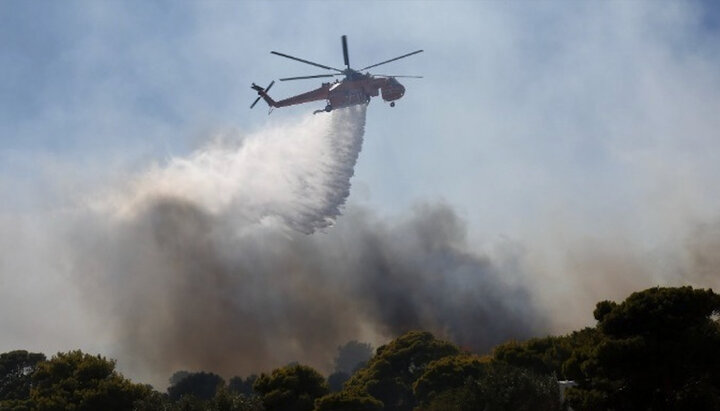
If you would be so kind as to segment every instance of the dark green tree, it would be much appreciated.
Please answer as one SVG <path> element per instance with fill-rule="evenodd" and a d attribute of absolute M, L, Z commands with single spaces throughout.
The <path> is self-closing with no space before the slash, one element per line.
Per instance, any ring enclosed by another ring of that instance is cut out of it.
<path fill-rule="evenodd" d="M 252 386 L 259 376 L 252 374 L 244 379 L 239 376 L 232 377 L 229 381 L 228 386 L 228 390 L 237 394 L 250 395 L 254 394 Z"/>
<path fill-rule="evenodd" d="M 533 371 L 537 374 L 555 375 L 558 379 L 573 380 L 581 379 L 585 377 L 580 364 L 588 359 L 592 351 L 602 340 L 605 336 L 600 331 L 594 328 L 586 328 L 564 336 L 551 336 L 540 338 L 535 338 L 522 342 L 511 341 L 495 347 L 493 351 L 493 360 L 499 362 Z"/>
<path fill-rule="evenodd" d="M 201 400 L 194 396 L 190 395 L 184 395 L 179 399 L 172 402 L 171 410 L 176 411 L 207 411 L 210 407 L 208 401 Z"/>
<path fill-rule="evenodd" d="M 517 411 L 561 411 L 557 380 L 552 376 L 544 375 L 538 375 L 528 370 L 510 366 L 500 363 L 484 363 L 481 374 L 477 377 L 469 377 L 464 384 L 458 387 L 453 387 L 437 393 L 423 410 L 428 411 L 473 411 L 477 410 L 492 411 L 512 410 Z"/>
<path fill-rule="evenodd" d="M 213 399 L 202 410 L 221 411 L 264 411 L 261 399 L 257 396 L 237 393 L 232 391 L 226 387 L 218 389 Z"/>
<path fill-rule="evenodd" d="M 598 303 L 594 315 L 598 321 L 597 328 L 605 337 L 578 366 L 588 378 L 580 381 L 580 386 L 567 391 L 568 402 L 577 410 L 609 409 L 620 410 L 638 410 L 720 409 L 720 328 L 714 318 L 720 311 L 720 297 L 711 290 L 694 289 L 690 287 L 670 288 L 657 287 L 634 293 L 620 304 L 607 301 Z"/>
<path fill-rule="evenodd" d="M 209 400 L 213 398 L 220 387 L 224 386 L 224 380 L 219 376 L 213 373 L 201 372 L 194 372 L 186 375 L 176 383 L 168 388 L 168 394 L 171 400 L 175 401 L 184 396 L 192 396 L 201 400 Z"/>
<path fill-rule="evenodd" d="M 132 408 L 133 411 L 151 411 L 164 410 L 168 411 L 172 409 L 172 403 L 167 395 L 154 390 L 150 386 L 146 386 L 148 389 L 148 395 L 135 401 Z"/>
<path fill-rule="evenodd" d="M 377 349 L 376 355 L 372 358 L 365 367 L 357 371 L 345 385 L 345 390 L 350 394 L 360 396 L 369 395 L 381 401 L 384 405 L 384 410 L 403 411 L 411 411 L 417 404 L 412 387 L 414 382 L 425 372 L 425 368 L 433 361 L 444 357 L 458 354 L 459 350 L 456 346 L 446 341 L 437 339 L 429 332 L 412 331 Z"/>
<path fill-rule="evenodd" d="M 45 360 L 45 355 L 41 353 L 31 353 L 24 350 L 18 350 L 0 354 L 0 409 L 10 409 L 13 402 L 13 408 L 21 408 L 20 404 L 28 400 L 30 395 L 31 379 L 38 363 Z"/>
<path fill-rule="evenodd" d="M 329 393 L 326 382 L 322 375 L 312 368 L 304 365 L 291 365 L 273 370 L 270 375 L 262 374 L 257 379 L 253 385 L 253 391 L 260 395 L 266 411 L 309 411 L 313 409 L 315 400 Z"/>
<path fill-rule="evenodd" d="M 556 411 L 560 409 L 559 393 L 556 379 L 550 375 L 539 375 L 529 370 L 511 366 L 473 355 L 464 354 L 442 358 L 430 364 L 423 375 L 414 384 L 415 394 L 423 410 L 510 410 Z"/>
<path fill-rule="evenodd" d="M 483 359 L 475 355 L 462 354 L 445 357 L 430 363 L 421 377 L 417 379 L 413 385 L 413 390 L 418 403 L 422 406 L 427 406 L 440 394 L 446 391 L 454 389 L 462 388 L 468 380 L 477 380 L 485 373 L 489 360 Z"/>
<path fill-rule="evenodd" d="M 332 393 L 317 400 L 316 399 L 314 411 L 381 411 L 383 408 L 383 403 L 376 399 L 366 394 L 364 395 L 356 395 L 345 392 L 338 392 L 336 393 Z"/>
<path fill-rule="evenodd" d="M 132 409 L 134 403 L 147 397 L 150 393 L 150 389 L 146 386 L 132 383 L 115 370 L 115 361 L 105 359 L 104 357 L 85 354 L 78 350 L 65 353 L 59 353 L 50 360 L 38 363 L 35 371 L 32 376 L 33 384 L 30 393 L 30 399 L 33 405 L 32 409 L 41 411 L 46 410 L 125 410 Z"/>
<path fill-rule="evenodd" d="M 173 375 L 169 378 L 169 382 L 171 386 L 176 384 L 189 375 L 190 375 L 190 371 L 181 370 L 173 373 Z"/>

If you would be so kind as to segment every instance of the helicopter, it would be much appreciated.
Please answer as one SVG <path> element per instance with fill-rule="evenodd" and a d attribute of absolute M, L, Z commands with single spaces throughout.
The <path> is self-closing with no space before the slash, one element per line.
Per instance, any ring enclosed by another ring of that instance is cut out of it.
<path fill-rule="evenodd" d="M 283 78 L 278 80 L 285 81 L 344 76 L 344 79 L 331 82 L 324 82 L 319 88 L 278 101 L 273 100 L 267 93 L 276 81 L 272 81 L 265 89 L 252 82 L 251 88 L 258 92 L 258 98 L 250 105 L 251 110 L 261 98 L 269 105 L 270 109 L 295 105 L 315 101 L 327 101 L 324 109 L 314 111 L 313 114 L 324 112 L 330 112 L 335 109 L 362 104 L 369 104 L 371 97 L 375 97 L 381 94 L 384 101 L 390 102 L 391 107 L 395 107 L 395 101 L 403 97 L 406 88 L 395 78 L 422 78 L 422 76 L 390 75 L 375 75 L 362 71 L 401 59 L 423 52 L 423 50 L 419 50 L 356 70 L 350 67 L 346 34 L 341 36 L 345 69 L 341 69 L 317 63 L 275 51 L 271 51 L 272 54 L 321 68 L 338 72 L 334 74 L 324 74 Z"/>

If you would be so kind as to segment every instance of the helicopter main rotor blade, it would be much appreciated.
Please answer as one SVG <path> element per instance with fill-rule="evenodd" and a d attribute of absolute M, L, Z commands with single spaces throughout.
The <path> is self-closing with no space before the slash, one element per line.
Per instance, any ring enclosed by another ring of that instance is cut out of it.
<path fill-rule="evenodd" d="M 369 66 L 363 68 L 358 71 L 360 71 L 385 64 L 391 62 L 420 53 L 424 51 L 425 50 L 419 50 L 412 52 L 386 61 L 385 61 Z"/>
<path fill-rule="evenodd" d="M 332 67 L 327 66 L 316 63 L 302 59 L 288 55 L 274 51 L 271 51 L 271 54 L 279 55 L 280 56 L 301 62 L 325 69 L 338 71 L 338 72 L 342 73 L 343 71 L 339 69 Z"/>
<path fill-rule="evenodd" d="M 340 74 L 324 74 L 322 75 L 303 76 L 286 78 L 281 78 L 278 80 L 283 81 L 294 80 L 309 79 L 316 78 L 333 77 L 338 75 Z"/>
<path fill-rule="evenodd" d="M 347 42 L 347 36 L 343 34 L 342 39 L 343 52 L 344 58 L 344 62 L 346 66 L 347 70 L 348 69 L 350 68 L 349 63 L 349 58 Z"/>
<path fill-rule="evenodd" d="M 379 74 L 375 74 L 374 77 L 384 77 L 403 78 L 424 78 L 423 76 L 405 75 L 391 75 Z"/>

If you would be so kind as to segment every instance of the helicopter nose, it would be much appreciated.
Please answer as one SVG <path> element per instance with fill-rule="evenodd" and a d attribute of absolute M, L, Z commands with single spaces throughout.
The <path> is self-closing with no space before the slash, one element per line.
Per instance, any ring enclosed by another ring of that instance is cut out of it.
<path fill-rule="evenodd" d="M 385 101 L 393 101 L 398 99 L 403 96 L 405 91 L 405 87 L 399 83 L 395 82 L 394 84 L 390 84 L 382 88 L 381 87 L 382 96 Z"/>

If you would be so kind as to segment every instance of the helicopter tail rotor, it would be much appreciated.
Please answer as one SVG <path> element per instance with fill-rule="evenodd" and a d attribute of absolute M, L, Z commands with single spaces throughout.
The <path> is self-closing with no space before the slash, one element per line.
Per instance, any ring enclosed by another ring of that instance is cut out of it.
<path fill-rule="evenodd" d="M 265 99 L 269 106 L 273 107 L 275 102 L 266 94 L 274 84 L 274 80 L 264 89 L 253 82 L 251 88 L 256 91 L 257 91 L 259 96 L 256 99 L 251 105 L 250 108 L 251 110 L 258 103 L 261 98 Z"/>

